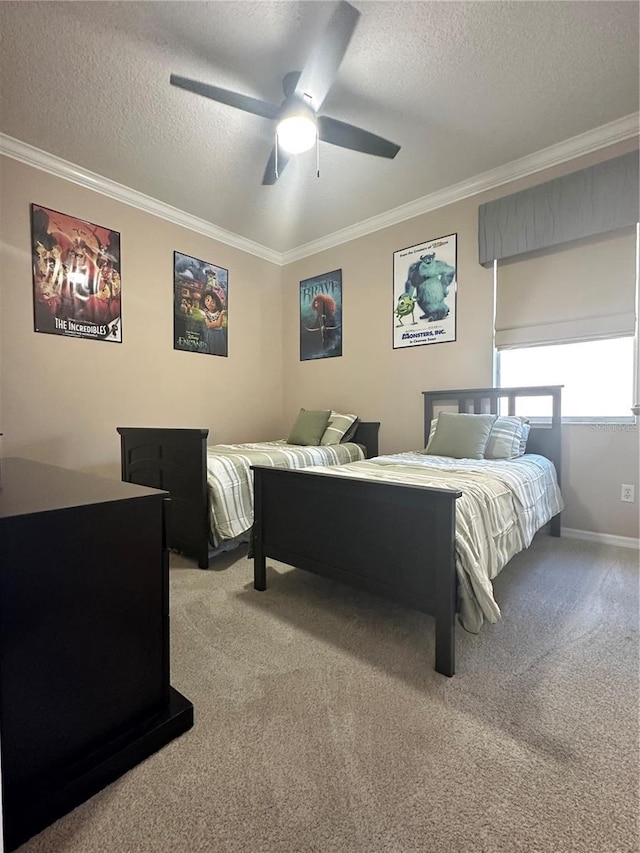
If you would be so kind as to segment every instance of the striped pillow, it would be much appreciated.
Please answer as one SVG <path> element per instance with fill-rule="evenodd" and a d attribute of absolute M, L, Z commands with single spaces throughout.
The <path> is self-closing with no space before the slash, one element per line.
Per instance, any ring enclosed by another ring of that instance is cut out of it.
<path fill-rule="evenodd" d="M 528 434 L 528 426 L 523 418 L 514 416 L 499 416 L 494 422 L 485 448 L 484 459 L 513 459 L 519 457 L 524 451 L 521 447 L 526 445 L 526 438 Z M 524 429 L 527 425 L 526 436 Z"/>
<path fill-rule="evenodd" d="M 329 421 L 320 441 L 320 446 L 335 445 L 340 444 L 345 435 L 358 418 L 357 415 L 349 414 L 341 414 L 331 410 Z"/>
<path fill-rule="evenodd" d="M 427 448 L 435 433 L 437 425 L 437 417 L 432 419 L 430 423 L 430 428 L 427 443 Z"/>

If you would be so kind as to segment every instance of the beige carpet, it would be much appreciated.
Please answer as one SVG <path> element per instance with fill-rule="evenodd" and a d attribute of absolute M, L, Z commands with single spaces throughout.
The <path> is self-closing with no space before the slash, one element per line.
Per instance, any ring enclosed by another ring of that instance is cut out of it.
<path fill-rule="evenodd" d="M 518 556 L 495 582 L 504 620 L 473 637 L 458 629 L 458 674 L 450 680 L 433 672 L 433 619 L 270 561 L 269 589 L 261 594 L 252 589 L 252 565 L 242 553 L 226 555 L 207 573 L 181 557 L 172 557 L 172 684 L 195 703 L 196 724 L 191 730 L 20 848 L 21 853 L 163 853 L 170 851 L 362 853 L 425 851 L 432 853 L 548 853 L 636 853 L 638 848 L 639 738 L 638 552 L 539 535 L 527 552 Z"/>

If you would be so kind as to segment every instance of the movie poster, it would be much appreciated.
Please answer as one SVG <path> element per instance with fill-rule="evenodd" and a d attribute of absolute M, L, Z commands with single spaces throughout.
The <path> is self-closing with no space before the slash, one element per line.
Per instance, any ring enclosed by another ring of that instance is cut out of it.
<path fill-rule="evenodd" d="M 113 342 L 122 342 L 120 244 L 120 233 L 35 204 L 31 205 L 32 259 L 34 330 L 43 333 Z"/>
<path fill-rule="evenodd" d="M 228 270 L 178 252 L 174 252 L 174 349 L 227 357 L 228 353 Z"/>
<path fill-rule="evenodd" d="M 393 254 L 393 307 L 394 319 L 393 348 L 399 348 L 455 341 L 456 337 L 457 244 L 457 234 L 452 234 L 397 251 Z"/>
<path fill-rule="evenodd" d="M 342 356 L 342 270 L 335 270 L 328 273 L 301 281 L 299 297 L 300 313 L 300 360 L 307 360 Z"/>

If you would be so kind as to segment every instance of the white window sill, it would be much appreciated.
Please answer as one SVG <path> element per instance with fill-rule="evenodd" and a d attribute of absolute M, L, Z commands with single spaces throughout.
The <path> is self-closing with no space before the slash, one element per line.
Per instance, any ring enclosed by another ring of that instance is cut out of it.
<path fill-rule="evenodd" d="M 637 431 L 638 427 L 636 420 L 633 416 L 627 417 L 613 417 L 609 418 L 601 417 L 588 417 L 584 416 L 568 417 L 562 416 L 561 421 L 562 425 L 572 425 L 587 426 L 598 431 Z M 531 416 L 529 420 L 531 424 L 538 424 L 542 425 L 551 423 L 551 417 L 537 417 Z"/>

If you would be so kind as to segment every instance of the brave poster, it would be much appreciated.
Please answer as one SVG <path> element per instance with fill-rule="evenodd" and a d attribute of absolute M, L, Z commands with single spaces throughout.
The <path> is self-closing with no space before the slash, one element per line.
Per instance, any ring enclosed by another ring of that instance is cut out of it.
<path fill-rule="evenodd" d="M 122 341 L 120 248 L 120 234 L 110 229 L 32 203 L 31 212 L 34 331 L 64 336 L 118 342 Z"/>
<path fill-rule="evenodd" d="M 300 317 L 300 360 L 309 360 L 342 356 L 342 269 L 330 272 L 301 281 L 299 295 Z"/>

